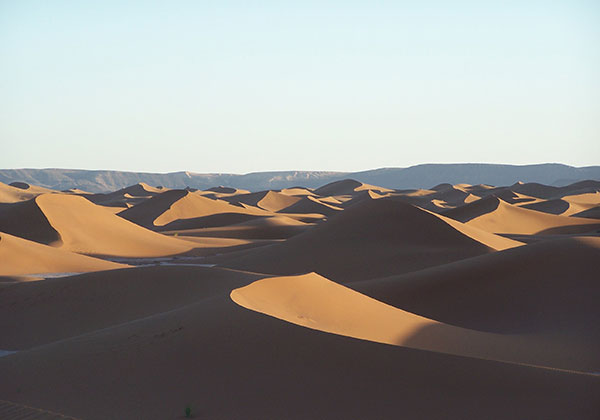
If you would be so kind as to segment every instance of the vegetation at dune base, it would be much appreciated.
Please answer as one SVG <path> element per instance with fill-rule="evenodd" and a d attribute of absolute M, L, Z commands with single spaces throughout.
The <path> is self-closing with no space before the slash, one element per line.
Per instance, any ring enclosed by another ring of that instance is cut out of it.
<path fill-rule="evenodd" d="M 191 418 L 192 414 L 191 406 L 189 405 L 188 404 L 185 408 L 185 417 L 187 418 Z"/>

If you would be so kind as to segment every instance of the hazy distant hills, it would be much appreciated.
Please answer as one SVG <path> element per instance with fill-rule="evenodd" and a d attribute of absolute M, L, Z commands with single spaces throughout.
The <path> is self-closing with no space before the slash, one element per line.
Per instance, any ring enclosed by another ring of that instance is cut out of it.
<path fill-rule="evenodd" d="M 510 185 L 518 181 L 542 183 L 548 185 L 561 186 L 582 180 L 600 180 L 600 166 L 574 167 L 560 164 L 516 165 L 484 164 L 426 164 L 403 168 L 386 168 L 357 172 L 295 171 L 267 172 L 258 172 L 240 175 L 236 174 L 207 174 L 187 172 L 178 172 L 162 174 L 154 173 L 94 170 L 56 169 L 10 169 L 0 170 L 0 182 L 9 183 L 19 181 L 59 190 L 77 188 L 92 192 L 100 192 L 111 191 L 141 182 L 156 186 L 162 186 L 170 188 L 182 188 L 189 187 L 203 189 L 221 185 L 245 189 L 253 191 L 300 186 L 314 188 L 336 180 L 351 178 L 358 181 L 394 189 L 429 188 L 441 183 L 457 183 L 503 185 Z"/>

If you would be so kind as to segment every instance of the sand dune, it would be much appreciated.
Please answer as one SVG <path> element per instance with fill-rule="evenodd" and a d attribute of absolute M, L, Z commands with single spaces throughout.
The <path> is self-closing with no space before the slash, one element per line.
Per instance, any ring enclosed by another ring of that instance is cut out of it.
<path fill-rule="evenodd" d="M 495 188 L 491 188 L 485 189 L 475 193 L 476 197 L 485 198 L 493 197 L 501 199 L 506 202 L 512 204 L 526 205 L 546 200 L 544 199 L 538 198 L 513 191 L 510 187 L 497 187 Z"/>
<path fill-rule="evenodd" d="M 88 419 L 103 419 L 112 417 L 158 419 L 182 417 L 185 405 L 192 404 L 195 417 L 260 419 L 269 418 L 303 419 L 310 418 L 397 418 L 399 411 L 407 418 L 482 418 L 501 419 L 514 417 L 555 419 L 570 418 L 593 418 L 600 381 L 597 377 L 500 363 L 368 342 L 302 328 L 240 307 L 230 300 L 228 295 L 203 298 L 201 293 L 197 302 L 173 310 L 0 358 L 0 393 L 5 399 Z M 81 398 L 73 398 L 74 387 Z M 211 276 L 204 281 L 212 283 Z M 432 398 L 432 385 L 436 396 Z"/>
<path fill-rule="evenodd" d="M 31 186 L 25 183 L 12 183 L 9 185 L 0 182 L 0 203 L 14 203 L 29 200 L 41 194 L 45 193 L 54 192 L 51 190 L 46 188 L 35 186 Z"/>
<path fill-rule="evenodd" d="M 499 251 L 523 245 L 523 243 L 518 241 L 500 236 L 457 221 L 443 215 L 432 213 L 437 217 L 459 232 L 476 241 L 494 250 Z"/>
<path fill-rule="evenodd" d="M 29 240 L 45 244 L 59 243 L 61 238 L 57 230 L 52 226 L 43 210 L 38 203 L 36 198 L 27 201 L 8 204 L 0 204 L 0 231 Z"/>
<path fill-rule="evenodd" d="M 285 216 L 271 216 L 269 217 L 262 217 L 239 223 L 226 226 L 200 229 L 191 229 L 178 231 L 179 234 L 184 234 L 199 237 L 233 238 L 250 239 L 286 239 L 303 232 L 314 226 Z M 164 232 L 168 234 L 173 232 Z"/>
<path fill-rule="evenodd" d="M 429 190 L 392 190 L 345 179 L 314 190 L 302 188 L 253 192 L 223 186 L 206 190 L 153 188 L 143 183 L 103 195 L 75 191 L 27 196 L 0 184 L 0 210 L 0 289 L 0 397 L 12 402 L 0 405 L 0 417 L 22 404 L 86 419 L 127 418 L 162 419 L 183 417 L 183 409 L 191 403 L 195 418 L 251 419 L 362 418 L 491 418 L 593 419 L 600 410 L 600 358 L 597 261 L 600 257 L 600 220 L 591 219 L 600 206 L 597 181 L 585 181 L 561 188 L 519 183 L 509 187 L 446 183 Z M 92 273 L 56 278 L 41 274 L 36 282 L 18 275 L 53 272 L 57 276 L 88 271 Z M 113 257 L 141 267 L 129 267 L 79 254 Z"/>
<path fill-rule="evenodd" d="M 125 209 L 158 195 L 169 190 L 164 188 L 159 188 L 150 186 L 144 183 L 138 183 L 110 193 L 100 193 L 96 194 L 84 193 L 80 194 L 95 204 L 96 204 L 108 207 Z"/>
<path fill-rule="evenodd" d="M 497 197 L 491 196 L 486 197 L 459 207 L 454 209 L 449 209 L 441 213 L 445 216 L 461 222 L 465 223 L 473 219 L 492 212 L 498 208 L 500 201 Z"/>
<path fill-rule="evenodd" d="M 384 195 L 379 194 L 371 190 L 363 190 L 353 196 L 350 200 L 340 203 L 342 208 L 347 208 L 356 204 L 366 201 L 378 199 L 384 197 Z"/>
<path fill-rule="evenodd" d="M 576 215 L 585 211 L 590 210 L 596 207 L 600 206 L 600 192 L 597 191 L 593 193 L 588 193 L 565 196 L 561 199 L 569 203 L 569 207 L 567 211 L 562 215 L 568 216 L 572 216 L 579 217 Z"/>
<path fill-rule="evenodd" d="M 240 204 L 241 203 L 259 208 L 271 212 L 276 212 L 292 205 L 301 200 L 301 197 L 284 194 L 273 191 L 260 191 L 262 192 L 243 194 L 237 194 L 232 196 L 227 199 L 230 203 Z"/>
<path fill-rule="evenodd" d="M 171 190 L 148 200 L 120 213 L 119 216 L 127 220 L 148 228 L 161 227 L 165 226 L 175 221 L 189 219 L 194 219 L 223 214 L 238 214 L 263 216 L 271 214 L 260 209 L 251 209 L 239 207 L 222 200 L 216 200 L 207 198 L 195 193 L 184 190 Z"/>
<path fill-rule="evenodd" d="M 600 181 L 588 180 L 586 181 L 582 181 L 562 187 L 549 186 L 537 183 L 524 183 L 520 182 L 515 184 L 510 187 L 513 191 L 525 194 L 529 196 L 545 199 L 561 198 L 566 195 L 580 194 L 600 191 Z"/>
<path fill-rule="evenodd" d="M 494 251 L 490 247 L 462 233 L 435 215 L 395 199 L 383 198 L 357 204 L 349 208 L 327 222 L 304 233 L 293 237 L 281 244 L 249 251 L 240 255 L 225 256 L 216 262 L 228 267 L 263 273 L 287 275 L 313 271 L 337 281 L 350 281 L 412 271 L 433 265 L 441 264 Z"/>
<path fill-rule="evenodd" d="M 442 201 L 451 206 L 455 206 L 464 204 L 465 200 L 470 196 L 470 193 L 465 191 L 460 188 L 456 188 L 452 185 L 448 184 L 442 184 L 431 189 L 436 192 L 427 199 L 434 199 L 440 201 Z"/>
<path fill-rule="evenodd" d="M 600 296 L 597 274 L 592 262 L 600 258 L 600 238 L 569 238 L 542 242 L 467 259 L 403 275 L 352 283 L 350 287 L 393 306 L 433 319 L 458 326 L 492 332 L 511 333 L 551 332 L 584 336 L 600 345 L 600 335 L 595 326 L 600 320 L 600 312 L 596 303 Z"/>
<path fill-rule="evenodd" d="M 37 274 L 63 272 L 69 273 L 107 270 L 124 267 L 124 265 L 77 254 L 37 243 L 0 232 L 0 276 L 11 276 L 27 274 Z M 15 331 L 15 328 L 0 329 L 5 336 L 8 330 Z M 5 316 L 6 321 L 13 319 L 10 313 Z"/>
<path fill-rule="evenodd" d="M 596 206 L 589 209 L 572 215 L 574 217 L 586 218 L 595 219 L 600 219 L 600 206 Z"/>
<path fill-rule="evenodd" d="M 520 206 L 520 207 L 528 209 L 556 215 L 561 215 L 568 216 L 570 205 L 567 201 L 560 199 L 553 199 L 551 200 L 543 200 L 530 204 L 525 204 Z"/>
<path fill-rule="evenodd" d="M 165 189 L 161 187 L 153 187 L 145 183 L 141 182 L 134 185 L 129 186 L 115 192 L 114 194 L 123 194 L 121 195 L 127 194 L 133 197 L 143 197 L 154 196 L 161 193 L 165 191 Z"/>
<path fill-rule="evenodd" d="M 190 244 L 149 231 L 106 211 L 81 197 L 63 194 L 43 194 L 28 202 L 14 204 L 0 213 L 1 229 L 9 233 L 48 244 L 61 249 L 84 254 L 130 257 L 156 256 L 180 254 L 193 248 Z M 35 222 L 32 228 L 31 221 Z M 27 211 L 22 210 L 25 206 Z"/>
<path fill-rule="evenodd" d="M 321 214 L 325 216 L 333 215 L 342 210 L 342 207 L 335 206 L 319 200 L 320 199 L 310 196 L 305 196 L 295 203 L 288 207 L 279 210 L 280 213 L 317 214 Z"/>
<path fill-rule="evenodd" d="M 277 212 L 282 209 L 287 208 L 301 200 L 301 198 L 271 191 L 270 191 L 265 194 L 265 196 L 257 203 L 257 207 L 261 208 L 268 211 Z"/>
<path fill-rule="evenodd" d="M 218 187 L 212 187 L 206 190 L 207 191 L 213 192 L 221 194 L 236 194 L 234 195 L 241 194 L 245 194 L 250 193 L 250 191 L 242 189 L 234 188 L 235 187 L 216 186 Z"/>
<path fill-rule="evenodd" d="M 305 196 L 309 195 L 314 196 L 315 194 L 309 189 L 302 187 L 293 187 L 291 188 L 285 188 L 279 191 L 282 194 L 293 196 Z"/>
<path fill-rule="evenodd" d="M 231 292 L 231 299 L 243 307 L 312 329 L 378 342 L 479 358 L 531 364 L 540 364 L 548 367 L 595 371 L 600 365 L 596 355 L 597 346 L 589 346 L 571 341 L 567 343 L 547 337 L 537 336 L 494 334 L 470 330 L 434 321 L 390 306 L 331 281 L 314 273 L 299 276 L 267 278 Z M 572 359 L 577 354 L 577 360 Z"/>
<path fill-rule="evenodd" d="M 582 233 L 597 230 L 600 226 L 597 222 L 587 219 L 549 214 L 512 205 L 498 199 L 492 199 L 489 204 L 498 204 L 494 210 L 468 220 L 465 224 L 490 232 L 508 234 L 529 234 L 560 233 Z M 465 216 L 459 211 L 455 214 L 444 213 L 451 218 L 452 214 L 461 219 Z M 470 204 L 475 207 L 477 202 Z"/>
<path fill-rule="evenodd" d="M 595 191 L 597 192 L 571 195 L 563 196 L 562 199 L 570 203 L 575 203 L 581 205 L 600 205 L 600 191 Z"/>
<path fill-rule="evenodd" d="M 35 285 L 27 283 L 18 284 L 4 290 L 0 297 L 0 330 L 5 332 L 0 338 L 0 348 L 13 350 L 26 349 L 64 339 L 175 309 L 215 295 L 222 294 L 258 279 L 258 275 L 214 268 L 186 266 L 151 266 L 85 274 L 48 280 Z M 10 328 L 16 321 L 22 326 L 18 329 Z M 112 269 L 123 266 L 113 263 Z M 76 255 L 82 260 L 92 258 Z M 102 261 L 107 267 L 112 263 Z M 62 251 L 51 249 L 57 254 Z"/>
<path fill-rule="evenodd" d="M 541 200 L 531 204 L 525 204 L 520 207 L 557 215 L 569 216 L 577 214 L 594 207 L 600 205 L 600 192 L 595 192 L 593 193 L 588 193 L 565 196 L 561 198 L 546 200 Z"/>
<path fill-rule="evenodd" d="M 350 179 L 345 179 L 347 180 L 336 181 L 314 190 L 314 193 L 321 196 L 333 196 L 352 195 L 360 191 L 371 190 L 380 193 L 384 193 L 393 192 L 394 190 L 363 183 Z"/>
<path fill-rule="evenodd" d="M 438 213 L 444 213 L 451 209 L 463 207 L 466 204 L 480 201 L 480 197 L 476 196 L 467 190 L 469 187 L 465 185 L 454 186 L 450 184 L 441 184 L 430 190 L 399 191 L 393 195 L 410 204 Z"/>

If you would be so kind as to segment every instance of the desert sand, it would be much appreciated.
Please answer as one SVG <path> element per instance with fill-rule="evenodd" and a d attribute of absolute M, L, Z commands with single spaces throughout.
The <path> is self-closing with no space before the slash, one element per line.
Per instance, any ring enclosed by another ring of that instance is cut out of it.
<path fill-rule="evenodd" d="M 559 187 L 525 182 L 507 186 L 444 183 L 417 190 L 392 190 L 348 179 L 312 189 L 301 186 L 279 190 L 250 191 L 232 186 L 216 186 L 207 190 L 173 189 L 137 184 L 110 193 L 94 194 L 75 189 L 58 191 L 22 183 L 0 184 L 0 418 L 157 419 L 182 419 L 188 405 L 195 419 L 338 419 L 342 418 L 413 419 L 596 419 L 600 414 L 600 286 L 597 266 L 600 259 L 600 184 L 592 180 Z"/>

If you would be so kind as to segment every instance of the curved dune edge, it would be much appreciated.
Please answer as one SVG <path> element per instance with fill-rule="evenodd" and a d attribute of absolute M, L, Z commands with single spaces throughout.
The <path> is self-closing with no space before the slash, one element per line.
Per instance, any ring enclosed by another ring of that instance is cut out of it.
<path fill-rule="evenodd" d="M 38 243 L 0 232 L 0 275 L 7 276 L 30 274 L 65 272 L 85 272 L 109 270 L 129 267 L 129 266 L 74 253 Z"/>
<path fill-rule="evenodd" d="M 496 234 L 540 234 L 551 229 L 568 227 L 575 228 L 579 227 L 579 231 L 573 231 L 574 234 L 580 231 L 592 230 L 597 227 L 599 221 L 570 216 L 556 215 L 542 212 L 509 204 L 502 200 L 498 199 L 499 203 L 498 207 L 493 211 L 474 218 L 466 222 L 465 225 Z"/>
<path fill-rule="evenodd" d="M 144 228 L 111 213 L 81 197 L 72 195 L 52 194 L 44 194 L 35 198 L 35 202 L 47 220 L 49 224 L 60 236 L 62 242 L 53 244 L 56 248 L 87 255 L 100 255 L 126 257 L 152 257 L 182 254 L 194 248 L 191 243 L 162 235 Z"/>
<path fill-rule="evenodd" d="M 595 351 L 586 347 L 584 341 L 574 342 L 563 338 L 538 335 L 509 335 L 488 333 L 452 326 L 410 313 L 381 302 L 329 280 L 315 273 L 302 275 L 266 278 L 232 291 L 229 296 L 235 303 L 247 309 L 298 325 L 316 330 L 369 341 L 469 357 L 586 373 L 595 372 L 598 364 Z"/>
<path fill-rule="evenodd" d="M 460 222 L 445 216 L 431 212 L 425 209 L 424 210 L 426 211 L 442 220 L 459 232 L 469 237 L 474 240 L 483 244 L 497 251 L 500 251 L 524 245 L 524 243 L 497 235 Z"/>

